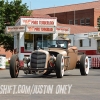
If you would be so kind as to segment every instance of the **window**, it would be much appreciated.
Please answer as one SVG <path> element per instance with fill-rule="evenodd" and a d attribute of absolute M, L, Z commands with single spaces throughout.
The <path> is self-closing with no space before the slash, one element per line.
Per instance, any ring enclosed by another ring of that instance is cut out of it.
<path fill-rule="evenodd" d="M 90 47 L 91 45 L 91 39 L 82 39 L 84 40 L 79 40 L 80 46 L 81 47 Z"/>
<path fill-rule="evenodd" d="M 81 19 L 80 21 L 80 25 L 85 25 L 85 19 Z"/>
<path fill-rule="evenodd" d="M 43 40 L 52 40 L 53 38 L 53 34 L 44 34 L 43 36 Z"/>
<path fill-rule="evenodd" d="M 99 53 L 100 55 L 100 40 L 97 40 L 97 53 Z"/>
<path fill-rule="evenodd" d="M 80 43 L 80 47 L 84 46 L 82 44 L 82 40 L 80 40 L 79 43 Z"/>
<path fill-rule="evenodd" d="M 91 47 L 91 39 L 89 39 L 89 47 Z"/>
<path fill-rule="evenodd" d="M 75 20 L 75 24 L 78 25 L 78 20 Z"/>
<path fill-rule="evenodd" d="M 73 24 L 73 20 L 69 20 L 69 24 Z"/>
<path fill-rule="evenodd" d="M 90 18 L 86 18 L 86 25 L 90 25 Z"/>
<path fill-rule="evenodd" d="M 25 33 L 24 36 L 24 44 L 25 50 L 30 51 L 34 50 L 33 49 L 33 34 Z"/>

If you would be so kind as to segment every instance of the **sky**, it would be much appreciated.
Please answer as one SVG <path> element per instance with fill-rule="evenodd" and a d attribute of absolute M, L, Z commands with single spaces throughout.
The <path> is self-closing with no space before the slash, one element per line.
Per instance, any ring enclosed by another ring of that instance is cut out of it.
<path fill-rule="evenodd" d="M 22 0 L 22 3 L 26 3 L 28 7 L 29 10 L 39 9 L 44 8 L 55 7 L 60 6 L 69 5 L 76 4 L 90 2 L 97 1 L 99 0 Z M 7 1 L 11 1 L 13 0 L 9 0 Z"/>

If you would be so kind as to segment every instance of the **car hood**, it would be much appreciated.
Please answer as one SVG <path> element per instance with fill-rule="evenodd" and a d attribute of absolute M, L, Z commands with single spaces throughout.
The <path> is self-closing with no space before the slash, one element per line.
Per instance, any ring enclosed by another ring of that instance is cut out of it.
<path fill-rule="evenodd" d="M 67 50 L 58 49 L 60 50 L 56 49 L 49 49 L 49 52 L 56 52 L 63 55 L 67 54 L 66 51 Z"/>
<path fill-rule="evenodd" d="M 46 50 L 41 49 L 33 51 L 34 52 L 43 52 L 47 54 L 49 54 L 49 52 L 55 52 L 63 55 L 67 55 L 66 49 L 50 49 Z"/>

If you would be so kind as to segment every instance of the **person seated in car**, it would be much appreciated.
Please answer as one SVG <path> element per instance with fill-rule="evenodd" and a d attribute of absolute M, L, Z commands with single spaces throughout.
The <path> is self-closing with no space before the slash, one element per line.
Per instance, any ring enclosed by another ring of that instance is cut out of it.
<path fill-rule="evenodd" d="M 68 47 L 69 49 L 73 49 L 76 50 L 78 48 L 75 46 L 71 46 L 71 39 L 69 39 L 68 42 Z"/>
<path fill-rule="evenodd" d="M 64 41 L 62 40 L 57 40 L 56 43 L 56 47 L 64 47 Z"/>

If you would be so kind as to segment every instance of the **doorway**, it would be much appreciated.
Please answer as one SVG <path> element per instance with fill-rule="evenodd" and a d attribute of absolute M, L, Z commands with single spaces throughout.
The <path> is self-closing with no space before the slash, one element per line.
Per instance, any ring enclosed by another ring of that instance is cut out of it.
<path fill-rule="evenodd" d="M 38 49 L 37 48 L 37 41 L 42 40 L 42 34 L 34 34 L 34 50 Z"/>
<path fill-rule="evenodd" d="M 53 34 L 34 34 L 34 40 L 33 38 L 34 42 L 34 50 L 38 49 L 37 48 L 37 41 L 41 40 L 40 41 L 48 40 L 52 40 L 53 38 Z"/>
<path fill-rule="evenodd" d="M 97 40 L 97 53 L 99 53 L 100 55 L 100 40 Z"/>

